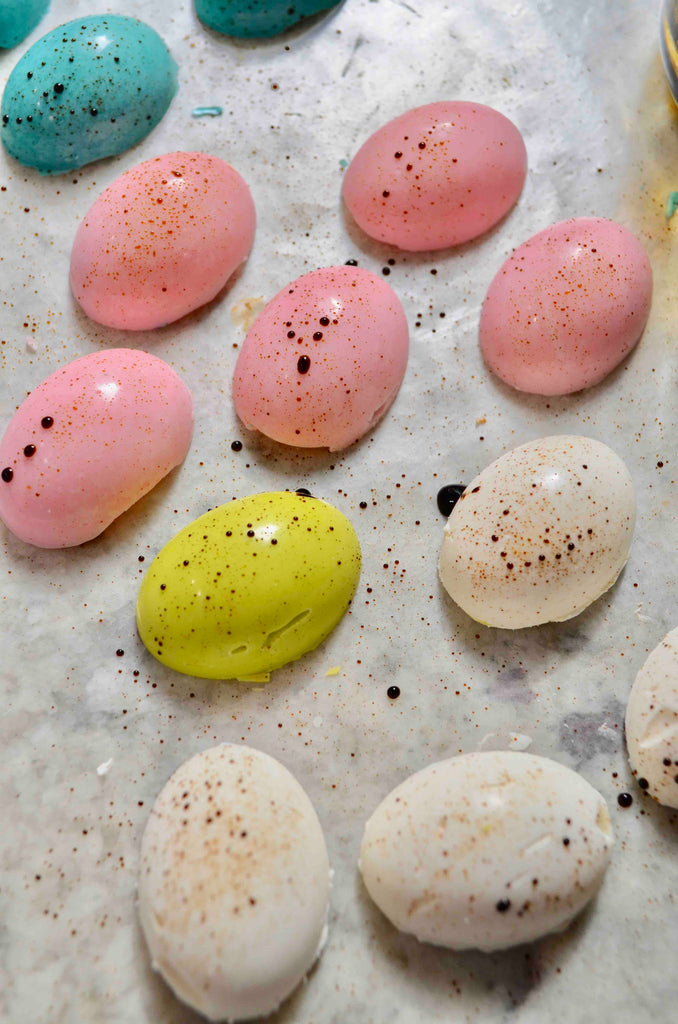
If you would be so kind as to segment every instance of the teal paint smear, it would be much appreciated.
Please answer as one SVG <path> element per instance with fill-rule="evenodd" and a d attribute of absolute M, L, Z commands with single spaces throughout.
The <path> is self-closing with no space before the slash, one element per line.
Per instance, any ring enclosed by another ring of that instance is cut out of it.
<path fill-rule="evenodd" d="M 678 208 L 678 191 L 673 191 L 668 194 L 666 205 L 666 217 L 667 221 L 671 219 Z"/>
<path fill-rule="evenodd" d="M 193 109 L 191 113 L 192 117 L 198 118 L 203 116 L 214 117 L 221 116 L 223 112 L 222 106 L 200 106 Z"/>

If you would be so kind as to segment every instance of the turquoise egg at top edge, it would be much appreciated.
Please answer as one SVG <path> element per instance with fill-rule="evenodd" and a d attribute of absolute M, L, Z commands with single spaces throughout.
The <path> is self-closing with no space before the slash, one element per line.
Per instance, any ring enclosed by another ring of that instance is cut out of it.
<path fill-rule="evenodd" d="M 195 7 L 198 18 L 209 28 L 223 34 L 243 38 L 270 37 L 281 33 L 305 18 L 337 6 L 342 0 L 195 0 Z"/>
<path fill-rule="evenodd" d="M 59 174 L 125 151 L 139 142 L 161 121 L 177 89 L 177 66 L 163 40 L 152 28 L 137 19 L 120 15 L 95 15 L 65 23 L 36 41 L 20 59 L 11 73 L 2 97 L 0 137 L 8 153 L 22 164 L 48 174 Z"/>
<path fill-rule="evenodd" d="M 19 44 L 39 23 L 47 11 L 50 0 L 0 0 L 0 49 L 9 49 Z"/>

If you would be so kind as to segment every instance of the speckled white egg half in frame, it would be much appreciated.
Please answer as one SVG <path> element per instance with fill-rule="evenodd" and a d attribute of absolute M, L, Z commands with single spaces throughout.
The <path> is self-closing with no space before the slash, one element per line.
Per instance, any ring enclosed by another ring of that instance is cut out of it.
<path fill-rule="evenodd" d="M 366 824 L 361 847 L 359 867 L 368 892 L 381 911 L 397 927 L 422 941 L 457 949 L 475 948 L 490 951 L 528 942 L 566 927 L 598 890 L 610 859 L 613 840 L 609 815 L 604 799 L 587 781 L 567 767 L 543 757 L 513 751 L 475 752 L 435 763 L 408 778 L 385 798 Z"/>
<path fill-rule="evenodd" d="M 325 942 L 330 882 L 328 859 L 322 829 L 307 794 L 286 768 L 269 755 L 246 746 L 226 744 L 197 753 L 173 774 L 156 800 L 143 836 L 139 885 L 139 914 L 154 966 L 182 1000 L 210 1020 L 244 1021 L 273 1012 L 310 970 Z"/>
<path fill-rule="evenodd" d="M 537 439 L 507 453 L 485 468 L 468 486 L 452 511 L 445 527 L 439 562 L 440 579 L 448 593 L 469 616 L 485 625 L 513 629 L 568 619 L 578 614 L 612 586 L 627 561 L 635 523 L 635 495 L 629 472 L 620 458 L 602 442 L 586 437 L 564 435 Z"/>
<path fill-rule="evenodd" d="M 636 677 L 628 700 L 625 725 L 627 747 L 632 770 L 642 788 L 661 804 L 678 809 L 678 627 L 668 634 L 651 653 Z"/>

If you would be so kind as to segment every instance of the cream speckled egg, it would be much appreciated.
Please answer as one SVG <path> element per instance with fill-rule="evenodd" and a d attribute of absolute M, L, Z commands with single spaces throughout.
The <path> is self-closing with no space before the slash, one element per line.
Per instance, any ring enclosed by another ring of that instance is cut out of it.
<path fill-rule="evenodd" d="M 273 1012 L 308 972 L 324 946 L 330 887 L 329 863 L 320 823 L 306 793 L 286 768 L 269 755 L 245 746 L 226 744 L 197 753 L 173 774 L 156 800 L 143 836 L 139 885 L 139 915 L 154 967 L 182 1000 L 211 1020 L 241 1021 Z"/>
<path fill-rule="evenodd" d="M 629 472 L 620 458 L 606 445 L 590 438 L 564 435 L 538 439 L 513 450 L 491 463 L 470 483 L 455 506 L 445 527 L 439 566 L 441 582 L 452 598 L 474 619 L 487 625 L 513 629 L 572 618 L 612 586 L 627 561 L 635 522 L 635 496 Z"/>
<path fill-rule="evenodd" d="M 627 705 L 625 728 L 630 764 L 642 787 L 661 804 L 678 809 L 678 627 L 668 634 L 649 656 L 634 681 Z"/>
<path fill-rule="evenodd" d="M 365 826 L 359 865 L 369 895 L 395 926 L 421 940 L 455 949 L 476 948 L 489 951 L 523 943 L 566 927 L 597 891 L 609 862 L 613 841 L 608 809 L 602 796 L 577 773 L 547 758 L 514 751 L 471 753 L 433 764 L 405 780 L 384 799 Z"/>

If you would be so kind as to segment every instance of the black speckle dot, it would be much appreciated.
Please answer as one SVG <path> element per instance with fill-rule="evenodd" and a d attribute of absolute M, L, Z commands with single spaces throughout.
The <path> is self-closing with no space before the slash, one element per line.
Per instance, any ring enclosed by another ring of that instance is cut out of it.
<path fill-rule="evenodd" d="M 633 802 L 633 798 L 631 794 L 627 792 L 623 792 L 618 795 L 617 800 L 620 807 L 624 808 L 628 808 Z"/>
<path fill-rule="evenodd" d="M 9 467 L 5 467 L 0 475 L 3 481 L 7 483 L 11 482 L 13 478 L 13 470 Z"/>
<path fill-rule="evenodd" d="M 465 489 L 465 485 L 461 484 L 449 484 L 440 489 L 437 495 L 437 503 L 440 513 L 448 518 Z"/>
<path fill-rule="evenodd" d="M 28 445 L 27 444 L 23 450 L 24 456 L 28 458 L 32 457 L 36 452 L 36 447 L 33 443 Z"/>
<path fill-rule="evenodd" d="M 311 364 L 310 356 L 306 355 L 303 355 L 299 357 L 297 364 L 297 369 L 300 374 L 306 374 L 310 368 Z"/>
<path fill-rule="evenodd" d="M 393 685 L 387 689 L 387 696 L 392 700 L 397 699 L 400 695 L 400 687 Z"/>
<path fill-rule="evenodd" d="M 500 899 L 496 904 L 496 910 L 501 913 L 507 912 L 510 908 L 511 904 L 510 900 L 506 899 Z"/>
<path fill-rule="evenodd" d="M 243 446 L 242 442 L 238 440 L 234 440 L 231 444 L 231 451 L 238 452 L 242 450 Z"/>

